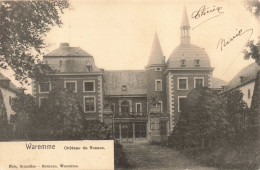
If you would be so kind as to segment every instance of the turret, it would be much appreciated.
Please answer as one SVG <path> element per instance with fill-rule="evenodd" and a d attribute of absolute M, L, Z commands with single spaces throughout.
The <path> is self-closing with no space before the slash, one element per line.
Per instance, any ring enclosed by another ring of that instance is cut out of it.
<path fill-rule="evenodd" d="M 147 66 L 145 67 L 146 71 L 147 83 L 147 92 L 148 106 L 148 110 L 149 112 L 151 108 L 151 104 L 153 97 L 157 102 L 157 106 L 161 108 L 161 112 L 165 111 L 166 107 L 165 90 L 165 81 L 164 77 L 165 67 L 165 58 L 162 51 L 158 36 L 159 35 L 155 32 L 150 55 Z"/>
<path fill-rule="evenodd" d="M 181 44 L 184 45 L 189 45 L 190 43 L 190 27 L 188 17 L 186 8 L 184 8 L 182 20 L 181 27 L 180 26 L 181 32 Z"/>

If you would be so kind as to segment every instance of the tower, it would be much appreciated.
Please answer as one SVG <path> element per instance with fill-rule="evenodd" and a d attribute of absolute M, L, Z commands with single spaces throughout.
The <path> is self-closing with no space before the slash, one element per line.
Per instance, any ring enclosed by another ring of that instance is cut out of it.
<path fill-rule="evenodd" d="M 157 32 L 155 32 L 153 40 L 152 47 L 148 63 L 145 69 L 147 80 L 147 92 L 148 108 L 148 112 L 150 111 L 151 107 L 152 98 L 155 98 L 157 102 L 156 105 L 161 108 L 160 109 L 161 112 L 164 112 L 166 108 L 165 89 L 165 81 L 164 77 L 165 67 L 165 58 L 162 51 Z"/>
<path fill-rule="evenodd" d="M 213 69 L 210 64 L 210 60 L 207 54 L 204 49 L 194 45 L 190 41 L 191 38 L 190 33 L 190 26 L 189 22 L 186 8 L 184 8 L 183 13 L 180 29 L 180 44 L 173 51 L 168 60 L 166 65 L 165 78 L 166 89 L 167 107 L 167 111 L 170 115 L 170 129 L 172 130 L 178 121 L 182 111 L 185 106 L 185 101 L 188 94 L 190 90 L 203 86 L 207 87 L 211 87 L 211 80 Z"/>

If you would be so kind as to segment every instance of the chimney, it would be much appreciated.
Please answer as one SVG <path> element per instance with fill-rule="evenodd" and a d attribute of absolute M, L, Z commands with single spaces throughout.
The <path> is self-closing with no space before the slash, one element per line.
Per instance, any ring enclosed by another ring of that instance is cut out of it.
<path fill-rule="evenodd" d="M 69 47 L 69 43 L 60 43 L 60 48 L 62 48 Z"/>

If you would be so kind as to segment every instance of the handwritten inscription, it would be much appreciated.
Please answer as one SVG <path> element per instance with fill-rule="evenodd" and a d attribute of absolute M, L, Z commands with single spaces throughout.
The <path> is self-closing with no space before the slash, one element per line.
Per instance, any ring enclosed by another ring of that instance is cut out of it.
<path fill-rule="evenodd" d="M 251 37 L 253 33 L 253 29 L 251 28 L 249 29 L 248 29 L 244 31 L 241 29 L 234 35 L 232 36 L 233 37 L 228 39 L 228 40 L 221 38 L 219 41 L 217 45 L 217 50 L 219 47 L 221 51 L 222 51 L 224 47 L 228 46 L 231 42 L 237 39 L 237 37 L 239 37 L 243 35 L 248 32 L 251 33 L 248 39 L 248 41 Z"/>
<path fill-rule="evenodd" d="M 200 7 L 199 10 L 194 11 L 191 16 L 191 17 L 195 19 L 199 19 L 200 18 L 208 15 L 212 13 L 213 15 L 213 13 L 215 14 L 217 14 L 212 17 L 208 18 L 204 21 L 199 24 L 193 28 L 192 29 L 192 30 L 196 28 L 202 24 L 210 20 L 211 19 L 212 19 L 221 15 L 224 13 L 223 10 L 224 9 L 220 6 L 214 6 L 210 8 L 211 7 L 207 7 L 204 5 Z"/>

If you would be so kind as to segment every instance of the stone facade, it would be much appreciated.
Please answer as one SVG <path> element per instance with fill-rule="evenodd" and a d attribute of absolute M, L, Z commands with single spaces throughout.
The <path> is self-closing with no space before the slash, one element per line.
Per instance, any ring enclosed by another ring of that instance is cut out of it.
<path fill-rule="evenodd" d="M 113 129 L 114 138 L 122 142 L 140 142 L 144 141 L 157 142 L 163 142 L 167 139 L 177 122 L 181 113 L 181 102 L 187 95 L 191 89 L 201 86 L 212 87 L 212 76 L 213 68 L 211 68 L 209 58 L 204 49 L 191 44 L 189 32 L 190 27 L 187 15 L 185 9 L 181 29 L 181 39 L 180 44 L 172 53 L 167 62 L 165 61 L 157 33 L 155 33 L 151 52 L 148 63 L 144 70 L 123 70 L 113 71 L 100 69 L 95 64 L 93 56 L 77 47 L 70 47 L 69 44 L 62 43 L 59 48 L 44 56 L 43 61 L 52 68 L 58 70 L 53 76 L 55 79 L 50 81 L 49 89 L 44 87 L 42 92 L 40 88 L 40 81 L 33 80 L 33 95 L 35 95 L 40 106 L 42 98 L 47 96 L 50 90 L 56 88 L 68 88 L 65 86 L 72 86 L 77 94 L 81 105 L 84 110 L 86 119 L 98 119 L 106 124 Z"/>

